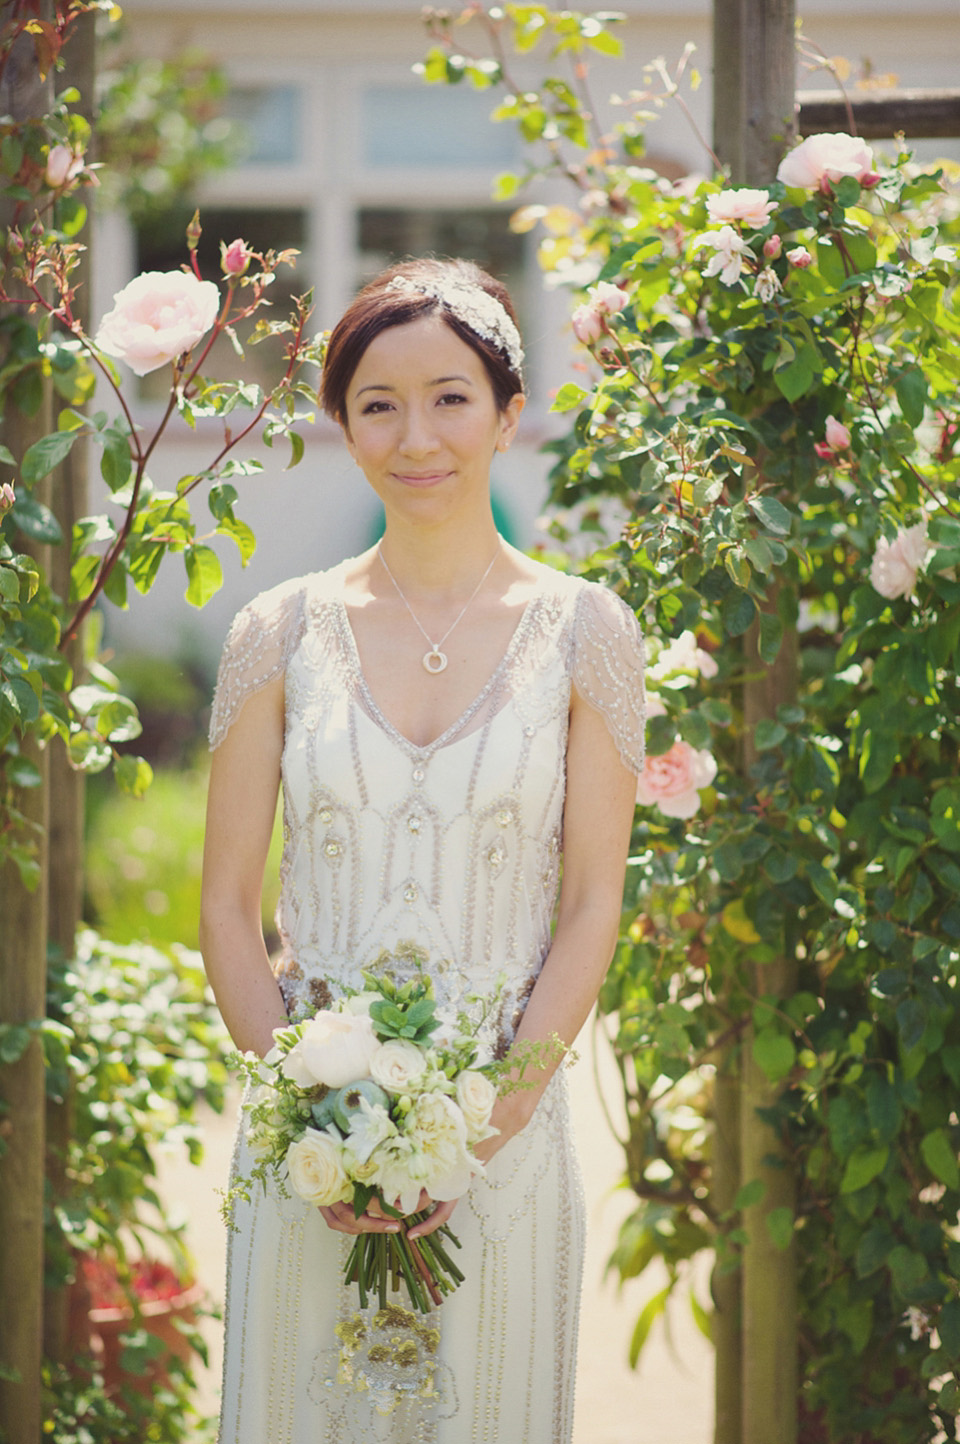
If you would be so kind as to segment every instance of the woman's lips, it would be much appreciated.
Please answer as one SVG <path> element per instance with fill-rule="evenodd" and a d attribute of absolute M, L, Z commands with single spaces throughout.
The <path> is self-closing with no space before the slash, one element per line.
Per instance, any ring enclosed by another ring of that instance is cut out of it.
<path fill-rule="evenodd" d="M 437 471 L 426 473 L 394 473 L 397 479 L 406 485 L 426 487 L 444 480 L 450 475 L 450 471 Z"/>

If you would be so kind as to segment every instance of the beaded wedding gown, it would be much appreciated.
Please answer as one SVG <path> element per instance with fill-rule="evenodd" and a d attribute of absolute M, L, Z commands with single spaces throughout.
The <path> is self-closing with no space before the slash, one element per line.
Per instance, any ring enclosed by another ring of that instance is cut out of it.
<path fill-rule="evenodd" d="M 561 862 L 566 737 L 571 686 L 602 712 L 628 766 L 640 770 L 643 738 L 642 646 L 634 616 L 612 592 L 546 568 L 498 667 L 465 713 L 428 747 L 413 746 L 381 713 L 364 680 L 344 601 L 343 567 L 292 581 L 261 595 L 237 616 L 223 654 L 211 726 L 211 746 L 217 746 L 248 695 L 285 671 L 286 725 L 283 759 L 284 843 L 278 925 L 283 949 L 275 970 L 289 1012 L 302 1015 L 326 1004 L 340 981 L 360 986 L 359 968 L 386 965 L 399 977 L 424 957 L 442 1008 L 499 991 L 499 1007 L 487 1030 L 495 1050 L 508 1046 L 548 948 Z M 583 1230 L 582 1196 L 562 1070 L 553 1078 L 528 1126 L 501 1149 L 456 1208 L 450 1225 L 463 1246 L 455 1256 L 467 1280 L 427 1317 L 409 1311 L 403 1291 L 385 1309 L 359 1310 L 355 1287 L 344 1288 L 341 1273 L 353 1239 L 329 1230 L 317 1210 L 272 1190 L 238 1206 L 229 1249 L 221 1444 L 564 1444 L 571 1436 Z M 233 1165 L 246 1174 L 251 1164 L 241 1135 Z"/>

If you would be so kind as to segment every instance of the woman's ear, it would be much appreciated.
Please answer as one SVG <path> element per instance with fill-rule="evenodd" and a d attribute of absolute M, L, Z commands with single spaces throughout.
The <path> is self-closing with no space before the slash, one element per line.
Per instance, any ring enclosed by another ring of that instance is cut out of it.
<path fill-rule="evenodd" d="M 497 442 L 497 450 L 502 452 L 507 450 L 515 436 L 519 423 L 520 416 L 524 407 L 526 398 L 522 393 L 516 393 L 510 399 L 500 415 L 500 430 Z"/>

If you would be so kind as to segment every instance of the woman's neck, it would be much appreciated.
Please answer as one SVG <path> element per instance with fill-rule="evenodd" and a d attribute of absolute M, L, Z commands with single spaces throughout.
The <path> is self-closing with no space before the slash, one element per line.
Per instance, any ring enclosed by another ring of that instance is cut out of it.
<path fill-rule="evenodd" d="M 482 523 L 469 526 L 407 526 L 388 523 L 379 547 L 382 558 L 405 595 L 457 595 L 475 585 L 502 546 L 492 515 L 488 514 Z"/>

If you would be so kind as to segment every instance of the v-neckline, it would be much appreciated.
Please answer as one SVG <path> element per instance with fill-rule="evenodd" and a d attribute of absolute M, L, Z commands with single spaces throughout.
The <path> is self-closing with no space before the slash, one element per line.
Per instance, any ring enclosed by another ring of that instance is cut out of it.
<path fill-rule="evenodd" d="M 526 631 L 534 608 L 544 595 L 541 589 L 532 595 L 524 606 L 504 652 L 481 689 L 458 717 L 433 740 L 425 744 L 417 744 L 407 737 L 386 715 L 374 697 L 365 676 L 349 612 L 341 593 L 334 598 L 341 624 L 345 649 L 359 689 L 370 716 L 377 726 L 409 752 L 421 756 L 442 748 L 457 735 L 488 697 L 517 650 Z"/>

